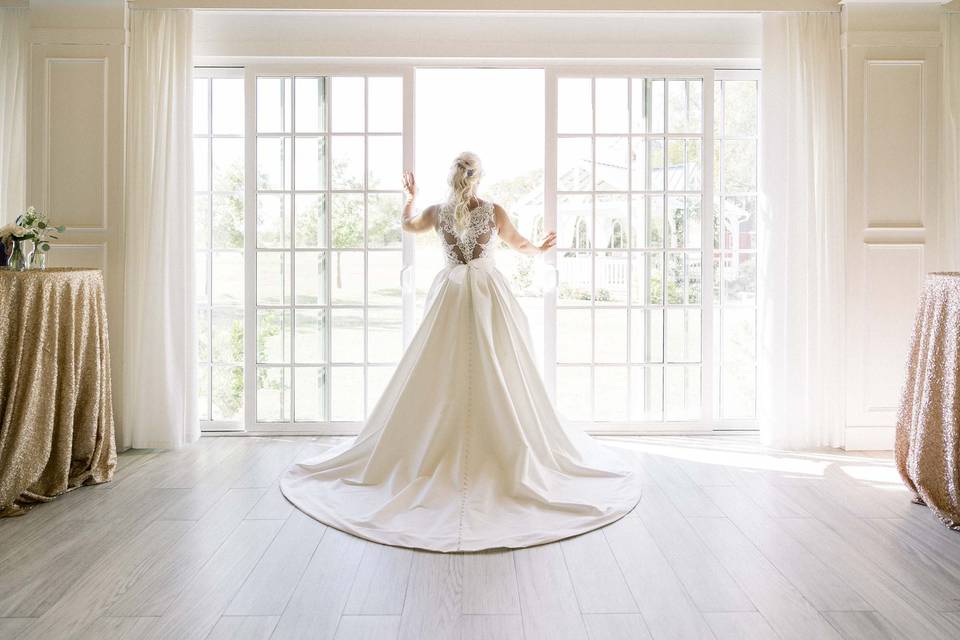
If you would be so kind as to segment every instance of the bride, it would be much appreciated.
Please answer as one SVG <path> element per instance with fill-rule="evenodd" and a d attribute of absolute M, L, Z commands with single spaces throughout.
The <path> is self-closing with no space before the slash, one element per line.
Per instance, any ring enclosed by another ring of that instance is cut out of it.
<path fill-rule="evenodd" d="M 381 397 L 357 438 L 291 466 L 280 479 L 283 494 L 302 511 L 333 527 L 379 543 L 446 552 L 528 546 L 558 540 L 606 525 L 629 513 L 640 499 L 640 485 L 635 456 L 626 450 L 603 444 L 577 430 L 563 427 L 550 401 L 533 358 L 527 321 L 504 276 L 494 266 L 494 251 L 499 239 L 523 254 L 547 252 L 556 242 L 552 232 L 538 246 L 519 234 L 502 207 L 475 195 L 482 173 L 478 156 L 464 152 L 455 159 L 449 175 L 450 196 L 446 203 L 433 205 L 414 216 L 416 184 L 409 171 L 403 177 L 407 201 L 402 214 L 403 230 L 415 233 L 435 230 L 442 242 L 447 262 L 430 289 L 422 322 Z"/>

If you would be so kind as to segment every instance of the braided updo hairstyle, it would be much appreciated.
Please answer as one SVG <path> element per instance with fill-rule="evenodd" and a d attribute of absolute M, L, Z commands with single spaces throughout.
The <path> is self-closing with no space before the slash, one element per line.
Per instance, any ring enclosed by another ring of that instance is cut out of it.
<path fill-rule="evenodd" d="M 482 175 L 482 167 L 479 157 L 471 152 L 463 152 L 456 157 L 451 167 L 448 179 L 450 190 L 448 202 L 453 208 L 453 216 L 457 230 L 461 232 L 469 225 L 470 204 L 471 198 L 476 196 L 476 189 Z"/>

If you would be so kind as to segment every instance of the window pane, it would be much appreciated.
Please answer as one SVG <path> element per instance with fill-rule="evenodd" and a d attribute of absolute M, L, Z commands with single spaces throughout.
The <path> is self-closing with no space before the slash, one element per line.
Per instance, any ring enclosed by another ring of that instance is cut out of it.
<path fill-rule="evenodd" d="M 350 304 L 359 305 L 364 303 L 364 254 L 359 251 L 334 251 L 332 260 L 331 297 L 333 304 Z"/>
<path fill-rule="evenodd" d="M 242 415 L 243 401 L 243 367 L 233 367 L 213 366 L 212 371 L 212 421 L 239 421 Z"/>
<path fill-rule="evenodd" d="M 364 362 L 364 315 L 362 309 L 347 308 L 347 309 L 332 309 L 332 361 L 337 362 Z"/>
<path fill-rule="evenodd" d="M 210 188 L 210 163 L 209 140 L 205 138 L 194 139 L 193 161 L 194 169 L 194 189 L 198 191 L 208 191 Z"/>
<path fill-rule="evenodd" d="M 294 369 L 295 383 L 295 420 L 300 422 L 309 421 L 322 421 L 327 419 L 325 398 L 326 370 L 320 367 L 299 367 Z"/>
<path fill-rule="evenodd" d="M 290 231 L 291 197 L 287 194 L 259 194 L 257 200 L 257 246 L 264 248 L 284 248 L 289 246 Z"/>
<path fill-rule="evenodd" d="M 593 333 L 590 309 L 557 309 L 558 324 L 557 337 L 557 357 L 559 362 L 582 363 L 591 363 L 591 346 L 589 338 Z"/>
<path fill-rule="evenodd" d="M 364 185 L 364 136 L 332 136 L 331 141 L 331 183 L 333 189 L 362 189 Z"/>
<path fill-rule="evenodd" d="M 595 314 L 594 341 L 594 356 L 595 362 L 608 363 L 625 362 L 627 355 L 627 309 L 596 309 Z"/>
<path fill-rule="evenodd" d="M 369 136 L 368 141 L 368 179 L 367 188 L 375 190 L 396 189 L 401 186 L 402 160 L 402 138 L 398 136 Z"/>
<path fill-rule="evenodd" d="M 291 167 L 290 138 L 257 138 L 257 188 L 263 190 L 289 190 L 291 186 Z"/>
<path fill-rule="evenodd" d="M 297 133 L 324 131 L 326 119 L 325 106 L 326 101 L 325 92 L 324 78 L 311 77 L 307 78 L 299 77 L 295 79 L 295 125 Z"/>
<path fill-rule="evenodd" d="M 628 150 L 627 137 L 605 137 L 596 139 L 596 191 L 625 191 L 628 187 Z"/>
<path fill-rule="evenodd" d="M 696 191 L 700 189 L 701 181 L 701 144 L 699 139 L 670 139 L 668 147 L 669 172 L 667 189 L 673 191 Z"/>
<path fill-rule="evenodd" d="M 595 217 L 596 234 L 598 239 L 597 248 L 624 249 L 628 247 L 628 196 L 624 194 L 602 194 L 597 196 L 596 202 Z"/>
<path fill-rule="evenodd" d="M 723 111 L 724 131 L 725 136 L 734 136 L 755 137 L 757 133 L 758 114 L 757 109 L 757 82 L 753 80 L 741 81 L 728 80 L 723 82 L 724 86 L 723 92 L 724 107 Z"/>
<path fill-rule="evenodd" d="M 332 132 L 364 132 L 364 77 L 333 77 L 332 82 L 332 95 L 333 99 L 332 112 Z"/>
<path fill-rule="evenodd" d="M 291 78 L 257 78 L 257 128 L 259 132 L 290 132 L 291 94 Z"/>
<path fill-rule="evenodd" d="M 561 304 L 568 305 L 589 305 L 592 298 L 592 287 L 593 279 L 591 254 L 587 252 L 578 252 L 569 251 L 558 254 L 559 287 L 558 298 Z"/>
<path fill-rule="evenodd" d="M 215 194 L 212 199 L 213 203 L 213 247 L 219 249 L 242 249 L 244 242 L 244 206 L 242 194 L 227 195 Z"/>
<path fill-rule="evenodd" d="M 370 362 L 387 363 L 395 363 L 399 361 L 402 354 L 403 345 L 402 324 L 402 308 L 369 308 L 368 313 L 368 350 Z"/>
<path fill-rule="evenodd" d="M 724 254 L 723 267 L 724 304 L 732 303 L 752 305 L 756 303 L 757 274 L 756 253 L 741 253 L 737 254 Z"/>
<path fill-rule="evenodd" d="M 322 194 L 296 194 L 294 198 L 296 209 L 295 213 L 296 225 L 296 247 L 301 248 L 319 248 L 327 246 L 326 237 L 326 196 Z"/>
<path fill-rule="evenodd" d="M 721 384 L 721 413 L 724 418 L 751 418 L 756 416 L 756 364 L 747 362 L 731 362 L 723 364 Z"/>
<path fill-rule="evenodd" d="M 213 168 L 212 181 L 212 187 L 214 191 L 242 191 L 244 181 L 244 144 L 242 139 L 232 138 L 213 138 L 212 143 Z"/>
<path fill-rule="evenodd" d="M 631 86 L 632 95 L 631 100 L 632 121 L 631 130 L 635 133 L 642 133 L 647 132 L 649 126 L 648 121 L 650 112 L 645 90 L 646 82 L 642 79 L 631 79 Z"/>
<path fill-rule="evenodd" d="M 558 140 L 558 190 L 563 191 L 588 191 L 593 189 L 592 140 L 588 137 L 582 138 L 562 138 Z"/>
<path fill-rule="evenodd" d="M 756 175 L 757 171 L 756 140 L 727 140 L 723 141 L 722 150 L 722 188 L 725 193 L 750 192 L 756 191 Z"/>
<path fill-rule="evenodd" d="M 594 372 L 594 420 L 603 421 L 621 421 L 627 419 L 628 411 L 628 376 L 626 367 L 595 367 Z"/>
<path fill-rule="evenodd" d="M 289 304 L 291 283 L 290 262 L 290 254 L 283 252 L 257 252 L 257 304 L 281 305 Z"/>
<path fill-rule="evenodd" d="M 647 190 L 652 191 L 660 191 L 664 190 L 665 180 L 664 159 L 664 141 L 660 138 L 647 139 L 646 148 L 645 172 L 646 180 L 639 183 Z"/>
<path fill-rule="evenodd" d="M 332 419 L 336 421 L 358 421 L 363 419 L 363 367 L 334 367 L 332 383 Z"/>
<path fill-rule="evenodd" d="M 671 308 L 666 310 L 666 353 L 668 362 L 699 362 L 701 358 L 701 309 L 683 309 Z"/>
<path fill-rule="evenodd" d="M 193 82 L 193 135 L 206 134 L 209 132 L 209 80 L 205 78 L 196 78 Z"/>
<path fill-rule="evenodd" d="M 700 416 L 700 404 L 701 388 L 700 369 L 699 365 L 666 367 L 664 375 L 664 398 L 665 420 L 697 420 Z"/>
<path fill-rule="evenodd" d="M 669 80 L 668 111 L 669 130 L 673 133 L 698 133 L 702 131 L 702 80 Z"/>
<path fill-rule="evenodd" d="M 663 367 L 631 367 L 630 418 L 636 421 L 654 421 L 661 420 L 663 416 Z"/>
<path fill-rule="evenodd" d="M 300 251 L 295 253 L 296 282 L 295 303 L 299 305 L 320 305 L 326 303 L 326 253 L 318 251 Z"/>
<path fill-rule="evenodd" d="M 628 101 L 627 96 L 628 85 L 626 78 L 597 78 L 595 90 L 596 112 L 596 133 L 627 133 L 629 125 Z"/>
<path fill-rule="evenodd" d="M 364 240 L 364 222 L 363 199 L 362 194 L 336 194 L 331 194 L 332 204 L 332 243 L 334 248 L 362 248 Z"/>
<path fill-rule="evenodd" d="M 378 248 L 400 248 L 402 243 L 402 234 L 400 220 L 400 215 L 403 204 L 403 195 L 398 193 L 391 194 L 368 194 L 367 199 L 367 242 L 369 247 Z"/>
<path fill-rule="evenodd" d="M 257 422 L 278 422 L 290 420 L 290 370 L 282 367 L 257 367 Z"/>
<path fill-rule="evenodd" d="M 723 198 L 723 249 L 753 250 L 757 248 L 756 238 L 757 230 L 757 196 L 728 196 Z"/>
<path fill-rule="evenodd" d="M 244 80 L 240 78 L 213 78 L 212 83 L 212 132 L 216 135 L 244 135 Z"/>
<path fill-rule="evenodd" d="M 721 358 L 724 363 L 743 362 L 752 363 L 756 358 L 756 310 L 751 307 L 743 308 L 729 307 L 722 310 L 722 317 Z"/>
<path fill-rule="evenodd" d="M 558 199 L 557 224 L 558 247 L 585 249 L 592 247 L 592 226 L 591 221 L 593 210 L 593 195 L 561 195 Z"/>
<path fill-rule="evenodd" d="M 591 98 L 591 82 L 590 78 L 582 79 L 563 78 L 558 80 L 558 133 L 591 133 L 593 129 L 593 120 Z"/>
<path fill-rule="evenodd" d="M 257 363 L 290 363 L 290 356 L 291 317 L 289 309 L 259 309 L 257 313 Z"/>
<path fill-rule="evenodd" d="M 635 308 L 631 312 L 630 320 L 631 326 L 631 350 L 633 362 L 663 362 L 663 309 L 639 309 Z"/>
<path fill-rule="evenodd" d="M 626 304 L 628 300 L 627 280 L 629 267 L 627 253 L 618 251 L 607 251 L 595 253 L 595 290 L 594 294 L 596 303 L 611 304 Z"/>
<path fill-rule="evenodd" d="M 322 309 L 297 309 L 295 316 L 296 332 L 295 336 L 296 346 L 295 358 L 297 363 L 313 364 L 326 362 L 326 311 Z"/>
<path fill-rule="evenodd" d="M 647 80 L 646 93 L 649 127 L 647 132 L 654 133 L 663 133 L 665 130 L 665 80 Z"/>
<path fill-rule="evenodd" d="M 326 183 L 325 166 L 325 142 L 323 138 L 299 137 L 295 141 L 295 184 L 297 190 L 317 190 L 325 188 Z"/>
<path fill-rule="evenodd" d="M 244 288 L 243 267 L 243 255 L 238 252 L 217 251 L 212 253 L 212 300 L 214 305 L 242 305 Z"/>
<path fill-rule="evenodd" d="M 587 366 L 577 367 L 563 366 L 557 368 L 557 408 L 562 417 L 572 420 L 591 420 L 591 368 Z"/>
<path fill-rule="evenodd" d="M 400 251 L 376 251 L 367 253 L 368 269 L 368 304 L 383 305 L 402 305 L 400 278 L 402 267 L 402 255 Z"/>
<path fill-rule="evenodd" d="M 368 130 L 372 132 L 381 132 L 398 133 L 402 132 L 403 98 L 403 82 L 401 77 L 373 77 L 367 79 L 369 100 L 368 111 Z"/>

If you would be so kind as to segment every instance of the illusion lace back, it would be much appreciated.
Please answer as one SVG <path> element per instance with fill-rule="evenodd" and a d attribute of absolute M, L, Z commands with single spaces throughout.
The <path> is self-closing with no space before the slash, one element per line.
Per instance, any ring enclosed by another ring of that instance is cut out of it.
<path fill-rule="evenodd" d="M 486 200 L 469 212 L 470 217 L 464 229 L 458 230 L 452 205 L 446 204 L 441 205 L 438 211 L 436 229 L 443 243 L 447 265 L 465 264 L 471 260 L 487 257 L 494 248 L 497 240 L 497 227 L 495 221 L 493 204 Z"/>
<path fill-rule="evenodd" d="M 458 231 L 451 207 L 440 207 L 435 226 L 444 246 L 447 263 L 434 280 L 427 297 L 424 318 L 357 438 L 295 463 L 281 478 L 282 493 L 302 511 L 333 527 L 378 543 L 441 551 L 467 551 L 501 547 L 523 547 L 562 539 L 611 523 L 631 511 L 641 497 L 636 455 L 625 449 L 607 445 L 561 423 L 537 369 L 526 318 L 504 275 L 494 267 L 493 253 L 499 237 L 492 203 L 484 202 L 470 212 L 469 224 Z"/>

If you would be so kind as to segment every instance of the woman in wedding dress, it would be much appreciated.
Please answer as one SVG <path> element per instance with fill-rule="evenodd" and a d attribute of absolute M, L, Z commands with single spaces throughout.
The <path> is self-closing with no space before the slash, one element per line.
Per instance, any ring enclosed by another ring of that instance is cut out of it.
<path fill-rule="evenodd" d="M 520 235 L 502 208 L 475 195 L 482 173 L 478 156 L 465 152 L 455 159 L 448 179 L 450 199 L 414 215 L 416 187 L 412 173 L 403 174 L 407 201 L 401 216 L 405 232 L 436 231 L 445 249 L 446 265 L 432 283 L 421 324 L 358 437 L 291 466 L 281 478 L 281 491 L 299 509 L 330 526 L 379 543 L 446 552 L 523 547 L 562 539 L 609 524 L 630 512 L 641 498 L 636 456 L 624 449 L 607 445 L 560 423 L 535 363 L 526 318 L 505 277 L 495 268 L 493 256 L 498 239 L 523 254 L 539 254 L 555 245 L 555 234 L 549 234 L 539 246 Z"/>

